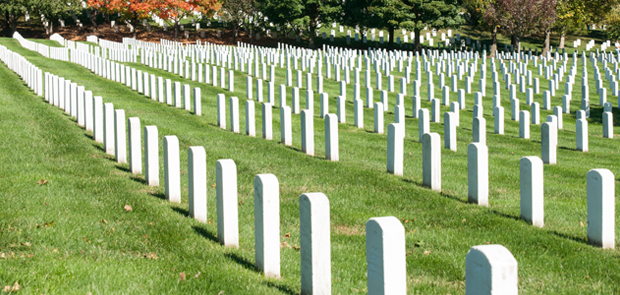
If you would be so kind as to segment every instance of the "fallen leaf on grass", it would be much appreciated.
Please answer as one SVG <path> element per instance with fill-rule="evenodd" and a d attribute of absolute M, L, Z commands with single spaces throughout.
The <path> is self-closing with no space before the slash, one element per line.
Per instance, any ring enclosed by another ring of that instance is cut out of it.
<path fill-rule="evenodd" d="M 143 254 L 144 258 L 151 259 L 158 259 L 158 258 L 155 252 L 151 252 L 153 253 L 147 253 Z"/>
<path fill-rule="evenodd" d="M 54 221 L 52 221 L 48 223 L 44 223 L 44 227 L 53 227 L 54 225 Z"/>
<path fill-rule="evenodd" d="M 40 185 L 44 185 L 48 183 L 48 180 L 44 180 L 44 178 L 41 178 L 41 180 L 36 182 L 38 183 L 36 184 Z"/>
<path fill-rule="evenodd" d="M 133 211 L 132 210 L 132 209 L 131 205 L 125 205 L 124 208 L 126 211 L 127 212 Z"/>
<path fill-rule="evenodd" d="M 197 272 L 199 273 L 195 274 L 195 278 L 198 278 L 200 276 L 201 272 Z"/>
<path fill-rule="evenodd" d="M 220 291 L 217 295 L 221 295 L 224 294 L 224 291 Z"/>
<path fill-rule="evenodd" d="M 296 243 L 293 247 L 293 249 L 298 250 L 300 250 L 300 248 Z"/>
<path fill-rule="evenodd" d="M 185 281 L 186 280 L 186 276 L 185 272 L 182 272 L 179 274 L 180 278 L 179 280 L 181 281 Z"/>
<path fill-rule="evenodd" d="M 109 224 L 108 223 L 105 219 L 102 219 L 101 222 L 105 224 Z"/>
<path fill-rule="evenodd" d="M 584 227 L 584 225 L 582 221 L 580 221 L 580 226 L 583 227 Z"/>
<path fill-rule="evenodd" d="M 26 242 L 22 245 L 29 247 L 31 247 L 31 243 L 30 242 Z"/>
<path fill-rule="evenodd" d="M 427 255 L 431 253 L 430 251 L 424 251 L 424 254 Z"/>
<path fill-rule="evenodd" d="M 284 236 L 284 238 L 290 238 L 290 233 L 286 233 Z"/>
<path fill-rule="evenodd" d="M 4 288 L 4 292 L 13 292 L 18 291 L 20 290 L 20 286 L 17 281 L 16 281 L 14 285 L 12 287 L 10 286 L 5 286 Z"/>

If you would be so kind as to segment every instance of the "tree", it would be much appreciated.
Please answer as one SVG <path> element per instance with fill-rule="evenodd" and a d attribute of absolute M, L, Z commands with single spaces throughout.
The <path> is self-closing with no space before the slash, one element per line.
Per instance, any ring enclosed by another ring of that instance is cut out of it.
<path fill-rule="evenodd" d="M 137 38 L 137 26 L 140 20 L 146 19 L 150 18 L 151 14 L 155 12 L 157 7 L 157 0 L 88 0 L 88 6 L 97 9 L 106 13 L 119 13 L 121 17 L 120 21 L 127 21 L 133 28 L 133 37 Z"/>
<path fill-rule="evenodd" d="M 556 0 L 493 0 L 486 10 L 485 19 L 491 25 L 498 25 L 499 31 L 507 35 L 511 36 L 511 42 L 520 53 L 520 42 L 523 37 L 526 37 L 537 31 L 542 29 L 545 33 L 547 40 L 550 36 L 550 30 L 556 18 Z M 546 41 L 546 46 L 548 46 L 548 41 Z"/>
<path fill-rule="evenodd" d="M 174 23 L 174 40 L 177 40 L 180 19 L 187 16 L 193 12 L 198 12 L 208 17 L 212 15 L 221 8 L 222 4 L 217 0 L 159 0 L 157 4 L 158 11 L 158 15 L 161 19 L 175 22 Z"/>
<path fill-rule="evenodd" d="M 34 7 L 33 1 L 29 0 L 9 0 L 7 1 L 3 1 L 0 4 L 0 22 L 3 28 L 4 33 L 6 37 L 11 37 L 16 30 L 18 20 Z"/>
<path fill-rule="evenodd" d="M 611 13 L 608 14 L 606 19 L 604 21 L 607 27 L 606 33 L 607 37 L 618 42 L 619 39 L 620 41 L 620 6 L 616 6 L 612 8 Z"/>
<path fill-rule="evenodd" d="M 337 1 L 331 0 L 302 0 L 301 2 L 304 8 L 303 11 L 304 19 L 303 23 L 307 23 L 309 38 L 309 48 L 315 48 L 315 41 L 316 31 L 319 27 L 319 23 L 330 23 L 333 21 L 340 11 L 340 6 Z"/>
<path fill-rule="evenodd" d="M 404 20 L 399 25 L 400 27 L 414 32 L 415 36 L 415 50 L 419 52 L 422 48 L 420 42 L 420 33 L 426 26 L 438 29 L 449 28 L 455 28 L 465 23 L 465 21 L 460 12 L 460 8 L 457 0 L 444 0 L 440 1 L 434 0 L 402 0 L 402 4 L 401 9 L 405 15 Z"/>
<path fill-rule="evenodd" d="M 406 21 L 405 5 L 402 0 L 350 0 L 345 2 L 343 19 L 344 23 L 351 26 L 358 25 L 370 28 L 384 29 L 388 31 L 388 48 L 393 48 L 394 40 L 394 31 L 402 22 Z"/>
<path fill-rule="evenodd" d="M 463 3 L 464 8 L 466 9 L 470 16 L 470 20 L 473 24 L 478 26 L 483 29 L 491 31 L 491 45 L 489 55 L 495 58 L 497 50 L 497 38 L 498 28 L 500 24 L 498 19 L 497 19 L 492 15 L 486 13 L 489 7 L 494 0 L 464 0 Z"/>
<path fill-rule="evenodd" d="M 254 7 L 254 0 L 224 0 L 219 14 L 223 20 L 231 24 L 233 31 L 233 43 L 236 43 L 236 39 L 240 28 L 244 23 L 248 15 L 252 14 Z"/>
<path fill-rule="evenodd" d="M 570 32 L 574 32 L 582 30 L 587 24 L 587 19 L 586 4 L 584 0 L 559 0 L 556 7 L 557 15 L 557 19 L 554 27 L 560 34 L 559 48 L 564 48 L 565 42 L 565 35 Z"/>
<path fill-rule="evenodd" d="M 320 23 L 329 23 L 333 21 L 340 7 L 340 3 L 335 0 L 257 0 L 260 11 L 273 23 L 278 25 L 282 28 L 291 29 L 299 35 L 305 31 L 308 33 L 309 47 L 314 49 L 315 43 L 316 30 L 320 27 Z"/>
<path fill-rule="evenodd" d="M 76 0 L 4 0 L 0 2 L 0 25 L 2 25 L 5 36 L 11 37 L 16 30 L 19 19 L 25 16 L 26 13 L 30 13 L 30 15 L 42 15 L 50 21 L 58 17 L 66 17 L 70 12 L 77 13 L 81 8 L 80 1 Z"/>
<path fill-rule="evenodd" d="M 65 18 L 71 15 L 75 15 L 81 13 L 83 8 L 81 0 L 41 0 L 39 1 L 34 1 L 35 4 L 32 9 L 49 20 L 50 27 L 49 34 L 53 34 L 52 20 L 59 18 Z"/>

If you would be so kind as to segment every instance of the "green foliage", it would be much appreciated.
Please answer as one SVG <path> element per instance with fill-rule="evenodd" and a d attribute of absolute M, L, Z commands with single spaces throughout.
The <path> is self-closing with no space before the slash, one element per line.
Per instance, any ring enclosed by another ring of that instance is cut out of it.
<path fill-rule="evenodd" d="M 339 3 L 335 0 L 257 0 L 257 4 L 263 15 L 268 17 L 269 22 L 280 25 L 281 28 L 289 28 L 298 33 L 307 32 L 310 42 L 310 47 L 314 47 L 314 38 L 315 32 L 321 23 L 330 23 L 337 17 L 340 10 Z"/>
<path fill-rule="evenodd" d="M 605 20 L 606 28 L 606 32 L 605 32 L 607 37 L 612 40 L 620 40 L 620 7 L 616 5 L 607 16 Z"/>
<path fill-rule="evenodd" d="M 83 8 L 80 0 L 5 0 L 0 2 L 0 25 L 2 25 L 5 35 L 10 37 L 16 29 L 17 23 L 26 13 L 30 13 L 30 17 L 37 17 L 42 14 L 46 19 L 51 20 L 67 17 L 72 13 L 79 14 Z"/>
<path fill-rule="evenodd" d="M 345 17 L 344 20 L 348 25 L 353 25 L 358 24 L 365 27 L 384 29 L 390 31 L 389 47 L 393 47 L 393 33 L 395 28 L 401 28 L 418 33 L 427 26 L 438 29 L 447 28 L 455 28 L 466 22 L 460 13 L 460 7 L 457 0 L 445 0 L 441 1 L 431 0 L 352 0 L 346 1 L 343 7 Z M 420 42 L 416 42 L 419 50 Z"/>

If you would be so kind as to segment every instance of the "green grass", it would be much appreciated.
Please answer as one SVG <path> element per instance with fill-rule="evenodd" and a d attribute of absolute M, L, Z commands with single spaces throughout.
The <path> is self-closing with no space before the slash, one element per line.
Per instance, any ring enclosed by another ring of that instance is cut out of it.
<path fill-rule="evenodd" d="M 442 194 L 422 187 L 421 146 L 417 141 L 417 119 L 406 117 L 405 160 L 404 178 L 386 173 L 386 136 L 372 133 L 372 110 L 364 109 L 364 130 L 353 127 L 352 85 L 348 85 L 347 124 L 339 124 L 340 162 L 329 162 L 324 159 L 324 125 L 315 115 L 315 158 L 300 152 L 300 116 L 293 115 L 293 147 L 280 145 L 279 112 L 274 108 L 273 142 L 261 139 L 260 103 L 256 105 L 257 139 L 217 128 L 215 94 L 240 97 L 240 130 L 245 130 L 245 75 L 237 70 L 234 93 L 133 63 L 134 68 L 202 88 L 203 117 L 153 101 L 120 84 L 96 76 L 77 64 L 50 60 L 20 47 L 14 39 L 0 39 L 0 43 L 21 54 L 41 69 L 75 81 L 126 112 L 126 117 L 139 117 L 142 125 L 159 126 L 161 164 L 163 160 L 161 140 L 165 135 L 177 135 L 181 146 L 182 205 L 172 204 L 162 199 L 163 187 L 146 187 L 142 176 L 128 174 L 128 165 L 119 165 L 102 152 L 102 146 L 60 110 L 35 97 L 11 71 L 1 65 L 0 109 L 2 167 L 0 186 L 3 196 L 0 207 L 0 252 L 6 255 L 0 267 L 0 283 L 8 286 L 18 281 L 26 293 L 151 293 L 296 294 L 300 292 L 299 251 L 286 247 L 282 249 L 282 279 L 265 279 L 254 268 L 253 207 L 253 177 L 260 173 L 274 173 L 280 181 L 281 236 L 289 245 L 299 245 L 299 194 L 306 192 L 323 192 L 330 198 L 332 233 L 332 289 L 334 294 L 366 293 L 366 268 L 364 224 L 371 217 L 392 215 L 402 220 L 406 231 L 408 293 L 464 294 L 465 256 L 471 246 L 490 243 L 507 246 L 519 263 L 519 287 L 521 294 L 544 294 L 619 293 L 618 250 L 603 250 L 587 245 L 586 232 L 586 172 L 592 168 L 606 168 L 619 175 L 619 149 L 616 139 L 602 139 L 601 107 L 595 106 L 590 124 L 590 153 L 575 152 L 575 114 L 580 91 L 575 87 L 570 115 L 564 115 L 564 130 L 559 132 L 558 165 L 545 165 L 545 228 L 535 228 L 519 219 L 519 161 L 522 156 L 540 155 L 540 125 L 531 125 L 531 140 L 518 139 L 518 123 L 509 119 L 508 91 L 502 89 L 503 106 L 507 109 L 505 135 L 492 135 L 491 99 L 492 85 L 488 80 L 484 104 L 488 135 L 490 183 L 489 208 L 467 204 L 467 145 L 471 140 L 473 94 L 467 94 L 467 110 L 461 111 L 457 153 L 442 149 Z M 216 242 L 214 170 L 217 159 L 234 159 L 238 167 L 240 249 L 226 249 Z M 203 225 L 187 217 L 187 147 L 204 146 L 207 152 L 208 182 L 208 217 L 214 221 Z M 338 84 L 325 78 L 324 90 L 330 94 L 330 113 L 335 113 Z M 385 114 L 385 123 L 393 122 L 394 94 L 390 94 L 390 111 Z M 285 82 L 285 72 L 278 68 L 275 86 Z M 425 76 L 421 87 L 423 106 L 427 108 Z M 443 124 L 433 123 L 430 131 L 443 134 Z M 591 78 L 591 101 L 596 105 L 597 98 Z M 315 93 L 315 114 L 319 114 L 319 96 Z M 518 93 L 522 109 L 526 109 L 524 94 Z M 45 186 L 35 184 L 42 177 L 50 181 Z M 178 281 L 180 272 L 187 273 L 187 281 Z M 405 106 L 410 116 L 410 91 Z M 134 209 L 130 213 L 122 208 L 129 203 Z M 555 95 L 553 105 L 559 105 L 561 96 Z M 543 120 L 551 111 L 540 110 Z M 541 93 L 548 86 L 541 78 Z M 144 257 L 153 252 L 159 259 Z M 478 88 L 476 77 L 472 89 Z M 557 93 L 564 92 L 563 83 Z M 541 103 L 541 94 L 534 97 Z"/>

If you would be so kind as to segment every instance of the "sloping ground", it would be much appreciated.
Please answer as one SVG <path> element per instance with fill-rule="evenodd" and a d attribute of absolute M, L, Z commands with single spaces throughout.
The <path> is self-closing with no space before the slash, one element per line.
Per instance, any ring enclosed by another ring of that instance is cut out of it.
<path fill-rule="evenodd" d="M 600 123 L 591 121 L 590 153 L 574 152 L 574 116 L 565 116 L 565 131 L 560 132 L 559 166 L 545 166 L 546 222 L 544 229 L 534 228 L 519 219 L 518 162 L 521 156 L 540 155 L 540 127 L 532 126 L 532 140 L 517 140 L 518 124 L 507 119 L 505 136 L 487 134 L 490 157 L 490 208 L 467 204 L 466 146 L 471 139 L 471 111 L 462 111 L 457 153 L 442 150 L 444 188 L 442 195 L 421 187 L 421 145 L 417 143 L 417 119 L 406 118 L 405 177 L 385 174 L 385 135 L 371 134 L 372 112 L 365 109 L 365 130 L 355 128 L 350 124 L 339 124 L 341 162 L 331 164 L 323 159 L 323 123 L 315 118 L 316 157 L 305 156 L 299 150 L 299 117 L 293 116 L 294 148 L 279 145 L 279 115 L 274 110 L 274 142 L 221 130 L 215 126 L 215 94 L 220 93 L 245 97 L 244 75 L 238 71 L 234 93 L 186 80 L 166 72 L 135 66 L 161 76 L 202 88 L 204 117 L 196 117 L 187 112 L 154 102 L 122 85 L 98 77 L 78 65 L 50 60 L 22 48 L 13 40 L 0 40 L 2 44 L 21 54 L 42 69 L 72 79 L 127 113 L 127 117 L 139 116 L 143 125 L 158 125 L 160 139 L 165 135 L 178 135 L 181 146 L 182 187 L 187 187 L 186 147 L 200 145 L 206 147 L 208 162 L 208 213 L 213 223 L 202 225 L 186 217 L 187 192 L 183 190 L 183 204 L 175 205 L 161 199 L 164 187 L 150 188 L 142 184 L 142 177 L 128 174 L 126 165 L 117 165 L 101 152 L 101 145 L 95 143 L 62 112 L 29 94 L 13 74 L 2 65 L 2 117 L 1 125 L 24 121 L 24 127 L 1 126 L 2 160 L 11 164 L 1 172 L 0 191 L 7 195 L 0 200 L 0 251 L 8 257 L 1 266 L 0 278 L 5 285 L 13 285 L 16 280 L 29 293 L 217 293 L 222 290 L 227 294 L 299 293 L 299 252 L 292 247 L 282 248 L 282 280 L 266 280 L 254 270 L 253 237 L 253 177 L 258 173 L 274 173 L 280 181 L 281 203 L 281 240 L 289 245 L 299 245 L 299 222 L 298 199 L 300 193 L 318 191 L 326 193 L 331 202 L 333 294 L 365 292 L 366 277 L 364 224 L 369 217 L 392 215 L 401 219 L 406 229 L 408 286 L 409 293 L 464 293 L 465 256 L 470 246 L 489 243 L 507 246 L 519 263 L 520 291 L 524 294 L 618 293 L 618 250 L 601 250 L 587 245 L 584 226 L 586 222 L 585 173 L 592 168 L 609 168 L 618 176 L 618 149 L 615 140 L 600 138 Z M 237 250 L 224 249 L 216 243 L 214 172 L 215 160 L 233 158 L 239 170 L 239 208 L 241 248 Z M 492 127 L 489 99 L 484 101 L 489 131 Z M 337 83 L 326 82 L 327 93 L 338 93 Z M 443 134 L 442 124 L 431 124 L 431 131 Z M 276 85 L 282 83 L 284 75 L 279 68 Z M 45 185 L 35 184 L 41 177 L 50 181 Z M 385 122 L 393 122 L 393 114 L 387 112 Z M 63 155 L 62 161 L 48 155 L 59 154 Z M 126 213 L 124 205 L 131 205 L 133 210 Z M 336 111 L 333 98 L 329 112 Z M 319 111 L 315 96 L 315 115 Z M 354 121 L 349 111 L 347 121 Z M 261 124 L 257 110 L 257 127 Z"/>

